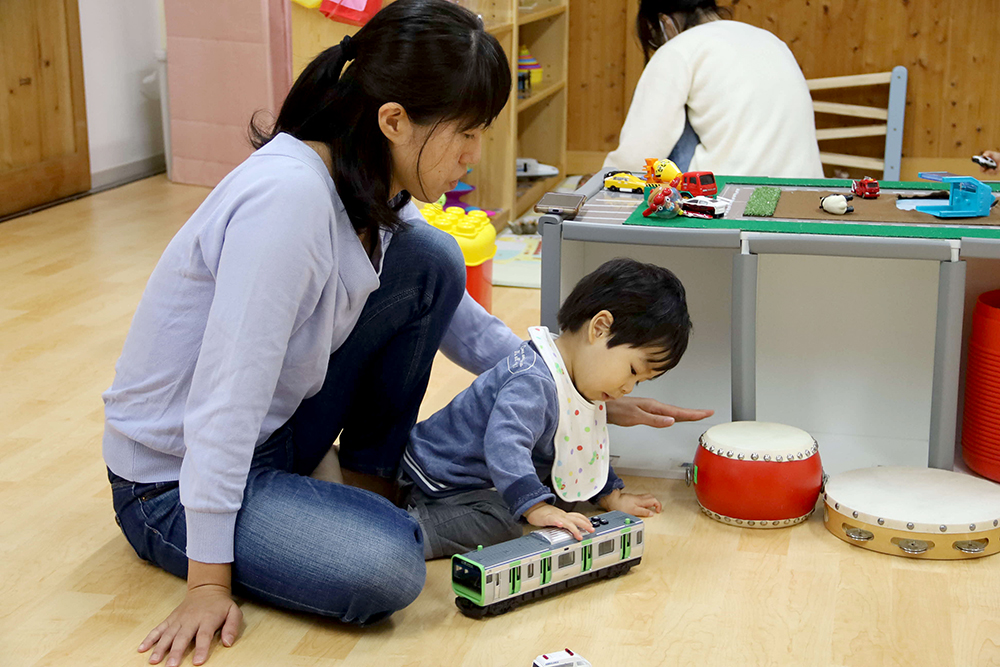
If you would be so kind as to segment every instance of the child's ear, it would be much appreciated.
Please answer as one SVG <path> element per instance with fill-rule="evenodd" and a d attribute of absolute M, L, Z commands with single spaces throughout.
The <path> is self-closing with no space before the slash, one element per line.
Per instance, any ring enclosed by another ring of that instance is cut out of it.
<path fill-rule="evenodd" d="M 610 329 L 613 323 L 613 316 L 608 310 L 602 310 L 592 318 L 589 329 L 589 337 L 591 343 L 602 341 L 606 342 L 611 338 Z"/>

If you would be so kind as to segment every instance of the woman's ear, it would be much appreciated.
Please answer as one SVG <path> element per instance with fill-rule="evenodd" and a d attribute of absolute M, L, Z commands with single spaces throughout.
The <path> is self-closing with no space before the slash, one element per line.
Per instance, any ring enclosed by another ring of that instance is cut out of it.
<path fill-rule="evenodd" d="M 607 310 L 602 310 L 591 319 L 588 331 L 588 336 L 589 342 L 593 343 L 602 341 L 606 343 L 611 338 L 610 329 L 614 319 L 612 314 Z"/>
<path fill-rule="evenodd" d="M 390 143 L 399 146 L 408 144 L 413 136 L 413 124 L 406 111 L 401 105 L 395 102 L 389 102 L 382 105 L 378 112 L 379 127 Z"/>

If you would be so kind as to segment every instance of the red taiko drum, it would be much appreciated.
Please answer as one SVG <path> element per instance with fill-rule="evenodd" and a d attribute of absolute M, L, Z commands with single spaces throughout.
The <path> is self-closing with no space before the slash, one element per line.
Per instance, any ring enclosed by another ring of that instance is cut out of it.
<path fill-rule="evenodd" d="M 712 426 L 701 437 L 688 480 L 693 483 L 698 501 L 703 511 L 714 519 L 732 525 L 755 528 L 773 528 L 789 526 L 802 522 L 813 513 L 821 489 L 823 472 L 816 442 L 806 431 L 787 425 L 752 421 L 741 421 Z"/>

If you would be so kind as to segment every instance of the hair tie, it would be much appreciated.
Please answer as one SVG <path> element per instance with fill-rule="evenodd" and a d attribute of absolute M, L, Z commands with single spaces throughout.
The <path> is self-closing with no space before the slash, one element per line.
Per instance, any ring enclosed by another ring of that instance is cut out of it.
<path fill-rule="evenodd" d="M 339 44 L 343 57 L 348 61 L 353 60 L 357 54 L 357 48 L 350 35 L 346 35 Z"/>

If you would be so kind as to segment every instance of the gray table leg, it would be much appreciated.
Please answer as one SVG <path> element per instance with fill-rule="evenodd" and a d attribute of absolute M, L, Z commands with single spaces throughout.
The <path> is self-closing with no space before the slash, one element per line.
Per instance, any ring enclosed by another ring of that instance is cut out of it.
<path fill-rule="evenodd" d="M 958 396 L 966 275 L 966 261 L 940 263 L 934 364 L 931 407 L 928 463 L 930 467 L 953 470 L 956 448 Z"/>
<path fill-rule="evenodd" d="M 542 236 L 541 299 L 540 308 L 541 324 L 549 328 L 551 332 L 558 333 L 557 315 L 560 306 L 561 288 L 561 219 L 554 215 L 545 215 L 540 218 L 538 223 Z"/>
<path fill-rule="evenodd" d="M 733 260 L 731 329 L 732 421 L 751 421 L 756 419 L 756 395 L 755 374 L 757 282 L 758 259 L 757 255 L 737 253 Z"/>

